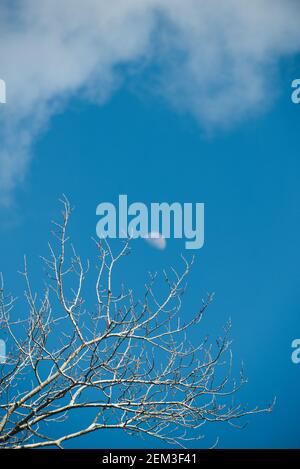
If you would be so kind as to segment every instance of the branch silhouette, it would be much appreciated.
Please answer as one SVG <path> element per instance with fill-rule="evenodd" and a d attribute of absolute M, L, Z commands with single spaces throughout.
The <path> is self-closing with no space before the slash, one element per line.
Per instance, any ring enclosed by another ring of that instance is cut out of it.
<path fill-rule="evenodd" d="M 189 440 L 202 438 L 202 425 L 212 422 L 227 422 L 234 425 L 244 416 L 272 410 L 272 405 L 264 409 L 248 409 L 239 404 L 234 404 L 232 397 L 246 381 L 242 371 L 238 383 L 231 378 L 232 359 L 229 336 L 230 324 L 225 327 L 224 336 L 211 345 L 206 337 L 195 345 L 189 340 L 191 329 L 198 330 L 202 316 L 212 300 L 212 294 L 207 297 L 191 320 L 183 322 L 180 317 L 181 304 L 186 279 L 192 264 L 182 257 L 183 268 L 179 271 L 172 268 L 169 273 L 163 271 L 163 283 L 158 275 L 150 275 L 142 299 L 135 299 L 133 292 L 113 283 L 115 268 L 129 252 L 129 239 L 115 255 L 106 240 L 95 241 L 97 253 L 97 275 L 93 276 L 89 264 L 84 266 L 67 233 L 72 210 L 68 200 L 63 198 L 62 222 L 53 222 L 54 245 L 49 244 L 49 257 L 41 259 L 47 270 L 47 280 L 43 294 L 34 293 L 25 258 L 22 276 L 25 283 L 25 313 L 21 319 L 15 319 L 16 299 L 4 292 L 3 280 L 0 289 L 0 326 L 7 335 L 8 353 L 6 363 L 0 365 L 0 448 L 21 448 L 62 447 L 66 441 L 103 429 L 118 429 L 134 435 L 151 436 L 173 445 L 185 446 Z M 84 290 L 90 275 L 95 299 L 91 309 L 87 305 L 92 292 L 88 283 L 88 296 Z"/>

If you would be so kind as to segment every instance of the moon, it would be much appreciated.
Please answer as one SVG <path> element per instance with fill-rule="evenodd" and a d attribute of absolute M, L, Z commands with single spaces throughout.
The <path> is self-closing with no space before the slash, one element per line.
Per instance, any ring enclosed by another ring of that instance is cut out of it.
<path fill-rule="evenodd" d="M 151 246 L 159 250 L 163 250 L 165 249 L 167 244 L 166 240 L 163 236 L 163 235 L 158 232 L 151 232 L 146 236 L 144 237 L 145 241 Z"/>

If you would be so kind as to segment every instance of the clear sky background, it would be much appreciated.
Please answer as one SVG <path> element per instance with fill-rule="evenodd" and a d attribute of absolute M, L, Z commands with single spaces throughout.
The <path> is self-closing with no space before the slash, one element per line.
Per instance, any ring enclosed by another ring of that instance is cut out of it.
<path fill-rule="evenodd" d="M 58 200 L 62 193 L 67 195 L 75 208 L 72 224 L 72 234 L 76 245 L 83 257 L 93 258 L 94 248 L 90 238 L 95 235 L 97 204 L 104 201 L 117 202 L 119 194 L 128 194 L 129 202 L 205 202 L 205 246 L 196 253 L 196 262 L 189 277 L 189 287 L 181 314 L 186 318 L 191 316 L 207 292 L 216 292 L 215 300 L 208 310 L 202 325 L 203 335 L 209 334 L 212 340 L 220 334 L 228 318 L 232 320 L 233 357 L 236 370 L 243 360 L 249 382 L 236 398 L 242 402 L 265 407 L 277 396 L 277 403 L 272 414 L 249 417 L 246 429 L 239 430 L 224 425 L 205 428 L 206 439 L 200 445 L 209 446 L 220 436 L 219 447 L 299 447 L 300 393 L 300 366 L 291 362 L 291 341 L 300 337 L 300 254 L 299 243 L 300 221 L 300 107 L 291 102 L 291 81 L 300 77 L 299 55 L 294 52 L 277 60 L 275 75 L 272 66 L 264 76 L 264 82 L 258 108 L 248 107 L 233 120 L 234 107 L 216 123 L 195 114 L 194 109 L 168 100 L 155 86 L 162 73 L 161 64 L 148 63 L 142 67 L 127 68 L 123 63 L 120 68 L 121 80 L 103 103 L 90 100 L 76 86 L 50 119 L 43 119 L 43 125 L 31 140 L 30 150 L 14 146 L 5 133 L 2 137 L 2 147 L 14 152 L 13 164 L 18 165 L 18 157 L 23 162 L 24 151 L 30 153 L 31 164 L 5 190 L 1 211 L 0 240 L 0 270 L 4 273 L 8 289 L 22 295 L 21 279 L 16 272 L 21 269 L 23 254 L 27 253 L 34 283 L 39 287 L 43 273 L 38 256 L 46 253 L 51 219 L 57 218 L 60 209 Z M 128 286 L 140 289 L 148 270 L 160 270 L 171 265 L 179 266 L 185 243 L 181 240 L 169 240 L 164 251 L 156 250 L 140 239 L 133 243 L 133 252 L 124 265 L 124 278 Z M 116 432 L 101 432 L 69 443 L 70 447 L 159 447 L 163 444 L 150 439 L 141 440 Z M 16 141 L 24 139 L 23 125 L 28 132 L 28 123 L 20 123 L 10 110 L 9 100 L 6 108 L 0 108 L 2 125 L 14 125 Z M 248 100 L 251 89 L 251 78 L 238 81 L 240 99 Z M 209 81 L 201 84 L 214 98 Z M 215 106 L 222 106 L 223 101 L 216 99 Z M 5 172 L 3 156 L 0 172 Z M 8 98 L 11 84 L 7 80 Z"/>

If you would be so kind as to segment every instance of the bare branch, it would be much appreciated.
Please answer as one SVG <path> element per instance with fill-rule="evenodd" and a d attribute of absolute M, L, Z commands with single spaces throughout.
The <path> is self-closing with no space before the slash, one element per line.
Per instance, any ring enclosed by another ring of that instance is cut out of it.
<path fill-rule="evenodd" d="M 22 274 L 25 285 L 23 308 L 27 314 L 21 318 L 15 318 L 16 299 L 4 293 L 3 279 L 0 277 L 0 327 L 6 332 L 9 349 L 6 363 L 0 366 L 0 447 L 17 448 L 62 447 L 64 442 L 101 429 L 120 429 L 131 434 L 148 435 L 162 440 L 172 445 L 184 446 L 189 440 L 202 438 L 200 430 L 205 423 L 226 422 L 235 425 L 245 416 L 272 410 L 273 404 L 265 409 L 247 409 L 233 401 L 233 396 L 247 380 L 241 371 L 239 383 L 231 379 L 232 359 L 229 336 L 230 324 L 226 326 L 223 337 L 212 344 L 205 338 L 194 344 L 189 339 L 191 329 L 198 328 L 204 313 L 214 296 L 208 295 L 190 321 L 183 322 L 180 317 L 186 278 L 193 264 L 182 257 L 183 267 L 181 271 L 171 268 L 170 272 L 164 271 L 162 284 L 159 276 L 150 274 L 143 298 L 136 300 L 132 291 L 113 284 L 114 268 L 129 252 L 129 239 L 125 242 L 119 253 L 115 254 L 107 241 L 96 241 L 97 257 L 97 274 L 94 281 L 94 302 L 90 308 L 90 296 L 84 291 L 87 278 L 94 280 L 88 262 L 86 269 L 67 235 L 69 218 L 73 210 L 64 196 L 62 222 L 53 222 L 55 246 L 49 245 L 49 258 L 41 258 L 47 270 L 47 280 L 43 294 L 35 294 L 29 277 L 26 257 Z M 77 418 L 77 429 L 70 434 L 64 423 L 73 418 L 85 408 L 91 421 L 83 427 Z"/>

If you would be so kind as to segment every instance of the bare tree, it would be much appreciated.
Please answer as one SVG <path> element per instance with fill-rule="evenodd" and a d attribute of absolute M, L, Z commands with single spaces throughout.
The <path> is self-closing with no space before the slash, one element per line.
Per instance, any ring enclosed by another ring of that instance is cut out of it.
<path fill-rule="evenodd" d="M 163 273 L 165 286 L 156 292 L 158 277 L 150 274 L 142 300 L 136 300 L 132 291 L 121 286 L 119 292 L 113 284 L 114 268 L 129 251 L 128 241 L 118 254 L 114 255 L 108 242 L 96 242 L 98 264 L 96 276 L 83 264 L 67 236 L 67 227 L 71 211 L 69 201 L 63 199 L 63 222 L 54 224 L 55 247 L 49 244 L 49 258 L 42 258 L 48 271 L 44 294 L 39 295 L 33 291 L 25 258 L 24 269 L 26 315 L 14 319 L 16 300 L 0 289 L 0 326 L 7 335 L 9 347 L 6 363 L 0 366 L 0 447 L 13 448 L 37 448 L 51 446 L 61 447 L 68 440 L 102 429 L 119 429 L 130 433 L 155 437 L 168 443 L 184 446 L 189 439 L 201 437 L 200 427 L 209 422 L 234 422 L 247 415 L 271 410 L 272 406 L 265 409 L 247 409 L 233 402 L 232 396 L 246 381 L 242 372 L 238 383 L 231 379 L 231 354 L 228 336 L 229 324 L 225 329 L 224 336 L 213 345 L 206 338 L 194 345 L 189 339 L 191 328 L 197 328 L 204 312 L 212 299 L 211 294 L 201 305 L 199 310 L 189 322 L 183 323 L 178 316 L 185 287 L 185 280 L 192 264 L 183 259 L 183 272 L 170 269 L 171 274 Z M 95 295 L 92 306 L 88 307 L 92 283 Z M 87 276 L 88 270 L 91 277 L 90 285 Z"/>

